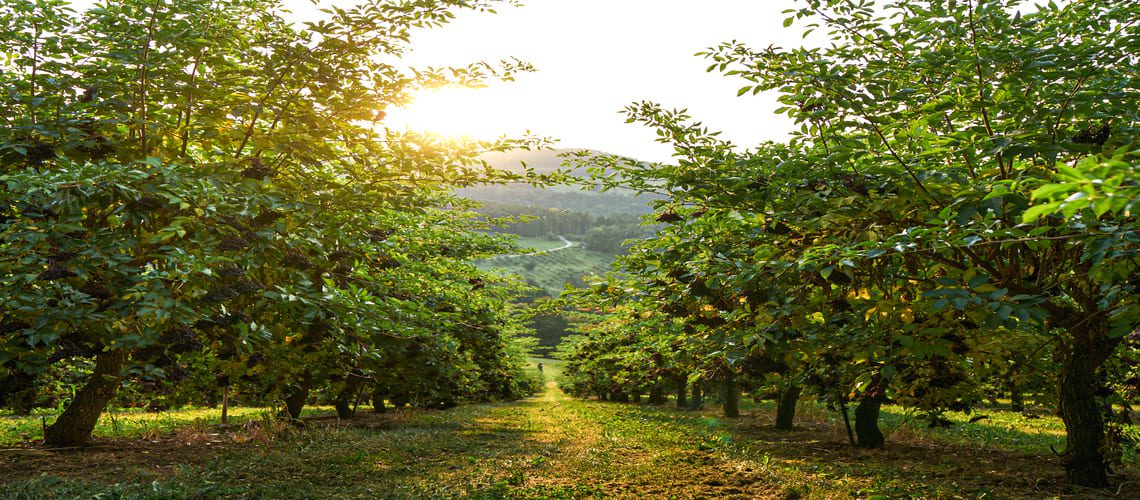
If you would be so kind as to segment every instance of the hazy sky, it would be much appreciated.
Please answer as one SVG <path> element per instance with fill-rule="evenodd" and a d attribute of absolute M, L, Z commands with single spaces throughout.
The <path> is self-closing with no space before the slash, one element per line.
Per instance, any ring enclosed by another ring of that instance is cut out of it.
<path fill-rule="evenodd" d="M 654 141 L 655 133 L 639 124 L 627 124 L 620 111 L 633 101 L 654 100 L 669 108 L 688 108 L 690 114 L 738 145 L 752 145 L 762 140 L 784 138 L 791 124 L 771 112 L 776 106 L 771 95 L 735 97 L 743 81 L 704 71 L 709 63 L 694 53 L 733 38 L 759 48 L 774 44 L 787 47 L 801 45 L 800 30 L 782 28 L 782 11 L 796 4 L 791 0 L 523 0 L 524 7 L 502 7 L 497 14 L 462 13 L 451 25 L 417 34 L 406 62 L 415 65 L 457 65 L 479 60 L 496 61 L 514 56 L 536 65 L 538 72 L 519 76 L 517 80 L 477 90 L 455 90 L 423 95 L 407 111 L 390 111 L 388 125 L 489 139 L 504 134 L 519 134 L 526 130 L 559 139 L 561 147 L 596 149 L 656 161 L 668 160 L 672 149 Z"/>

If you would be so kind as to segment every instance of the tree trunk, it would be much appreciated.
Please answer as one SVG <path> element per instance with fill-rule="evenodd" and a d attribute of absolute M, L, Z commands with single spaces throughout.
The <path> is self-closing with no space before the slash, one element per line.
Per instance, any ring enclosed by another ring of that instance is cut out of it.
<path fill-rule="evenodd" d="M 683 377 L 676 381 L 676 408 L 680 409 L 684 409 L 688 406 L 687 389 L 687 382 Z"/>
<path fill-rule="evenodd" d="M 230 389 L 229 385 L 223 388 L 222 403 L 221 415 L 220 422 L 221 426 L 228 426 L 229 421 L 228 416 Z"/>
<path fill-rule="evenodd" d="M 358 400 L 357 395 L 359 393 L 358 384 L 353 376 L 349 374 L 349 381 L 344 389 L 338 394 L 334 404 L 339 419 L 347 420 L 354 417 L 354 408 L 353 401 Z"/>
<path fill-rule="evenodd" d="M 343 395 L 334 402 L 334 407 L 336 411 L 338 418 L 343 420 L 347 420 L 353 418 L 351 401 L 348 399 L 347 395 Z"/>
<path fill-rule="evenodd" d="M 653 386 L 650 390 L 648 403 L 652 405 L 662 405 L 666 403 L 665 393 L 662 387 L 658 384 Z"/>
<path fill-rule="evenodd" d="M 878 426 L 879 417 L 882 401 L 879 397 L 864 395 L 855 409 L 855 431 L 857 438 L 857 446 L 863 448 L 879 448 L 883 447 L 885 440 L 884 436 Z"/>
<path fill-rule="evenodd" d="M 1067 444 L 1065 456 L 1067 477 L 1071 484 L 1086 487 L 1101 488 L 1109 486 L 1107 474 L 1108 468 L 1102 450 L 1105 440 L 1105 431 L 1103 417 L 1095 395 L 1097 387 L 1097 371 L 1112 353 L 1118 342 L 1108 340 L 1102 331 L 1071 332 L 1078 340 L 1062 361 L 1062 370 L 1060 382 L 1060 410 L 1067 432 Z"/>
<path fill-rule="evenodd" d="M 1010 410 L 1014 412 L 1023 412 L 1025 409 L 1023 396 L 1019 387 L 1011 383 L 1009 386 L 1009 393 L 1011 402 L 1010 405 Z"/>
<path fill-rule="evenodd" d="M 794 427 L 794 420 L 796 409 L 796 405 L 801 392 L 801 387 L 794 385 L 790 385 L 783 390 L 778 402 L 775 428 L 782 430 L 792 430 Z"/>
<path fill-rule="evenodd" d="M 385 395 L 385 391 L 381 388 L 377 388 L 373 390 L 371 397 L 372 399 L 373 411 L 376 413 L 385 413 L 387 409 L 384 402 Z"/>
<path fill-rule="evenodd" d="M 700 410 L 703 406 L 704 402 L 704 393 L 699 382 L 692 385 L 692 396 L 689 402 L 688 409 L 692 411 Z"/>
<path fill-rule="evenodd" d="M 410 403 L 411 399 L 409 395 L 405 392 L 398 392 L 389 395 L 389 401 L 393 407 L 398 408 L 402 408 L 406 406 Z"/>
<path fill-rule="evenodd" d="M 611 394 L 611 400 L 616 402 L 623 403 L 628 403 L 629 399 L 628 394 L 624 392 L 617 392 Z"/>
<path fill-rule="evenodd" d="M 631 402 L 635 404 L 640 404 L 641 402 L 641 392 L 638 390 L 636 390 L 631 392 Z"/>
<path fill-rule="evenodd" d="M 850 443 L 853 447 L 857 446 L 857 442 L 853 433 L 850 421 L 846 398 L 840 394 L 839 400 L 839 406 L 844 423 L 847 435 Z"/>
<path fill-rule="evenodd" d="M 44 430 L 44 441 L 46 445 L 56 447 L 82 446 L 89 439 L 100 415 L 114 396 L 121 382 L 121 373 L 129 362 L 129 351 L 122 349 L 115 349 L 101 352 L 97 355 L 94 372 L 86 384 L 67 408 L 53 424 Z"/>
<path fill-rule="evenodd" d="M 724 416 L 727 418 L 736 418 L 740 416 L 739 405 L 741 394 L 741 389 L 739 384 L 734 376 L 730 376 L 724 383 L 724 400 L 723 404 Z"/>
<path fill-rule="evenodd" d="M 295 420 L 299 418 L 309 395 L 310 388 L 310 384 L 307 378 L 285 398 L 285 403 L 287 414 L 290 418 Z"/>

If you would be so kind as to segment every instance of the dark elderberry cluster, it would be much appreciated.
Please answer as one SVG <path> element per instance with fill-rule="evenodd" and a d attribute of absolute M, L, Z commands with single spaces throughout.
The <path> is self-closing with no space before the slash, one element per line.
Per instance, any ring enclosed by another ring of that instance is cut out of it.
<path fill-rule="evenodd" d="M 111 297 L 111 293 L 102 282 L 94 279 L 83 284 L 79 289 L 79 291 L 97 300 L 105 300 Z"/>
<path fill-rule="evenodd" d="M 31 327 L 31 325 L 26 322 L 17 320 L 13 321 L 10 320 L 0 323 L 0 333 L 7 334 L 17 332 Z"/>
<path fill-rule="evenodd" d="M 373 229 L 368 231 L 367 231 L 370 241 L 375 242 L 382 242 L 387 240 L 392 233 L 392 231 L 387 229 Z"/>
<path fill-rule="evenodd" d="M 332 253 L 328 255 L 328 261 L 339 262 L 345 260 L 353 256 L 351 252 L 344 250 L 340 250 Z"/>
<path fill-rule="evenodd" d="M 402 265 L 399 261 L 392 257 L 386 254 L 382 254 L 376 258 L 376 267 L 381 270 L 386 270 L 398 268 Z"/>
<path fill-rule="evenodd" d="M 684 220 L 684 218 L 671 209 L 667 209 L 656 217 L 655 221 L 662 223 L 675 223 L 680 222 Z"/>
<path fill-rule="evenodd" d="M 302 253 L 296 250 L 288 250 L 283 256 L 280 262 L 281 266 L 294 269 L 303 270 L 314 268 L 312 261 Z"/>
<path fill-rule="evenodd" d="M 259 228 L 271 225 L 284 216 L 283 214 L 271 210 L 267 210 L 254 217 L 251 222 L 253 227 Z"/>
<path fill-rule="evenodd" d="M 234 278 L 241 277 L 245 275 L 245 271 L 241 267 L 234 265 L 230 265 L 221 267 L 217 271 L 217 275 L 224 278 Z"/>
<path fill-rule="evenodd" d="M 59 341 L 57 349 L 47 358 L 47 363 L 55 363 L 66 359 L 79 358 L 88 358 L 96 356 L 99 350 L 85 343 L 64 338 Z"/>
<path fill-rule="evenodd" d="M 223 239 L 218 245 L 218 249 L 224 251 L 230 251 L 243 250 L 247 248 L 251 245 L 250 241 L 244 238 L 238 236 L 234 236 Z"/>
<path fill-rule="evenodd" d="M 256 180 L 260 180 L 274 177 L 275 173 L 272 168 L 263 164 L 260 158 L 255 157 L 250 159 L 250 165 L 241 172 L 241 176 L 244 178 Z"/>
<path fill-rule="evenodd" d="M 74 258 L 77 254 L 73 252 L 65 252 L 58 249 L 53 249 L 52 253 L 47 258 L 48 264 L 46 270 L 41 273 L 38 277 L 39 280 L 49 281 L 77 276 L 77 274 L 64 266 L 64 263 Z"/>
<path fill-rule="evenodd" d="M 237 279 L 235 280 L 224 280 L 211 287 L 203 298 L 207 301 L 212 302 L 223 302 L 231 300 L 240 296 L 258 291 L 265 286 L 256 280 L 246 279 Z"/>
<path fill-rule="evenodd" d="M 166 205 L 160 198 L 152 195 L 145 195 L 136 200 L 131 202 L 127 205 L 132 209 L 138 211 L 151 211 L 159 209 Z"/>
<path fill-rule="evenodd" d="M 77 274 L 64 266 L 59 261 L 49 260 L 47 268 L 39 275 L 37 279 L 45 281 L 49 281 L 73 277 L 77 276 Z"/>
<path fill-rule="evenodd" d="M 239 233 L 238 235 L 228 236 L 222 239 L 217 248 L 222 251 L 232 251 L 243 250 L 252 245 L 252 242 L 257 240 L 257 235 L 253 232 L 252 228 L 246 225 L 242 220 L 237 217 L 231 216 L 225 216 L 221 218 L 224 223 Z"/>
<path fill-rule="evenodd" d="M 1105 144 L 1111 132 L 1111 126 L 1107 124 L 1091 125 L 1084 130 L 1076 134 L 1073 138 L 1073 143 L 1101 146 Z"/>
<path fill-rule="evenodd" d="M 204 346 L 195 333 L 189 326 L 183 325 L 179 325 L 165 332 L 159 339 L 159 344 L 163 346 L 170 352 L 178 354 L 203 350 Z"/>

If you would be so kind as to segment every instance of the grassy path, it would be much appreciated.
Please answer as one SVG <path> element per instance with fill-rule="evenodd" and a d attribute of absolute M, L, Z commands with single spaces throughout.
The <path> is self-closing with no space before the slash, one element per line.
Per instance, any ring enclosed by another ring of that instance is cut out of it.
<path fill-rule="evenodd" d="M 662 410 L 572 399 L 563 393 L 556 381 L 550 380 L 539 397 L 514 404 L 485 409 L 484 414 L 457 432 L 458 442 L 465 442 L 478 452 L 467 456 L 467 464 L 452 464 L 453 473 L 429 473 L 418 479 L 421 493 L 459 493 L 431 489 L 431 485 L 477 485 L 462 493 L 497 498 L 506 496 L 572 498 L 603 496 L 636 497 L 724 498 L 729 497 L 754 498 L 771 492 L 768 487 L 758 487 L 757 482 L 736 473 L 751 470 L 747 463 L 729 461 L 701 446 L 711 437 L 704 433 L 693 434 L 693 422 L 700 426 L 700 419 Z M 547 376 L 557 378 L 557 365 L 547 362 Z"/>
<path fill-rule="evenodd" d="M 798 429 L 790 432 L 772 430 L 770 411 L 760 408 L 733 422 L 720 419 L 712 412 L 680 412 L 667 408 L 577 400 L 565 395 L 556 382 L 560 364 L 545 359 L 547 381 L 540 396 L 516 402 L 461 406 L 447 411 L 407 410 L 378 415 L 369 413 L 347 422 L 328 416 L 312 417 L 306 430 L 286 429 L 269 437 L 255 428 L 221 435 L 207 425 L 166 434 L 101 440 L 93 449 L 61 452 L 30 448 L 0 450 L 0 498 L 240 498 L 782 498 L 1031 498 L 1088 493 L 1066 489 L 1058 460 L 1049 455 L 984 444 L 976 433 L 991 428 L 1011 436 L 1012 427 L 961 426 L 945 438 L 899 430 L 890 435 L 887 450 L 854 450 L 825 414 L 802 409 Z M 1135 472 L 1130 470 L 1113 498 L 1140 498 Z"/>
<path fill-rule="evenodd" d="M 705 432 L 715 430 L 714 419 L 642 407 L 575 400 L 564 394 L 557 383 L 559 363 L 546 360 L 546 389 L 537 397 L 515 402 L 464 406 L 447 411 L 397 411 L 382 415 L 367 414 L 349 424 L 327 417 L 312 419 L 306 431 L 289 431 L 270 440 L 246 439 L 201 431 L 137 439 L 107 439 L 88 451 L 57 452 L 38 449 L 10 450 L 0 455 L 0 498 L 78 497 L 103 494 L 109 497 L 432 498 L 593 498 L 598 497 L 753 498 L 773 492 L 748 476 L 749 464 L 725 459 L 705 444 L 720 439 Z"/>

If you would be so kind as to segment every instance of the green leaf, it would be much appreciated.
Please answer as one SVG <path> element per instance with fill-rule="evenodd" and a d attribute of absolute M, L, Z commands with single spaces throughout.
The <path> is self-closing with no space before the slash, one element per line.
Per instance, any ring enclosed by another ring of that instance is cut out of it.
<path fill-rule="evenodd" d="M 1054 202 L 1031 206 L 1022 214 L 1022 223 L 1031 223 L 1035 222 L 1043 216 L 1057 212 L 1062 203 L 1060 202 Z"/>
<path fill-rule="evenodd" d="M 1067 195 L 1078 189 L 1079 184 L 1073 183 L 1063 183 L 1059 184 L 1048 184 L 1038 188 L 1032 192 L 1031 197 L 1033 200 L 1046 199 L 1050 199 L 1058 195 L 1063 194 Z"/>

